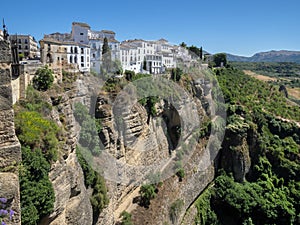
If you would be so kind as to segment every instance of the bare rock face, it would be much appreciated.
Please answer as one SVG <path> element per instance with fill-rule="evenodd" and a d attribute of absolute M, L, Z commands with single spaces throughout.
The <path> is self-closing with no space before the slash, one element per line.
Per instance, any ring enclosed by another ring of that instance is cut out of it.
<path fill-rule="evenodd" d="M 50 216 L 50 220 L 53 219 L 53 221 L 49 224 L 54 225 L 69 225 L 73 224 L 84 225 L 88 225 L 92 224 L 92 208 L 89 200 L 89 196 L 87 191 L 84 185 L 83 174 L 80 166 L 77 160 L 74 152 L 69 155 L 67 159 L 55 163 L 52 167 L 53 168 L 50 174 L 50 178 L 53 185 L 55 191 L 55 195 L 56 199 L 54 209 L 54 213 Z"/>
<path fill-rule="evenodd" d="M 58 124 L 66 129 L 66 140 L 61 152 L 61 156 L 59 160 L 53 164 L 49 176 L 55 191 L 55 196 L 54 211 L 49 218 L 49 224 L 54 225 L 91 225 L 93 220 L 92 207 L 89 199 L 90 199 L 89 193 L 84 184 L 84 178 L 82 170 L 79 163 L 78 163 L 75 151 L 77 143 L 78 128 L 76 126 L 75 120 L 73 116 L 72 105 L 72 99 L 69 98 L 69 92 L 73 98 L 73 89 L 71 91 L 60 95 L 60 94 L 51 93 L 52 105 L 55 101 L 56 106 L 52 113 L 52 117 Z"/>
<path fill-rule="evenodd" d="M 234 177 L 236 181 L 240 182 L 244 181 L 247 173 L 249 172 L 251 165 L 250 151 L 251 145 L 250 143 L 255 143 L 255 141 L 248 142 L 249 136 L 248 138 L 248 133 L 249 128 L 246 123 L 241 123 L 240 126 L 228 126 L 224 137 L 228 137 L 231 143 L 226 143 L 226 138 L 225 139 L 221 153 L 221 164 L 222 168 L 223 168 L 229 172 L 232 172 Z"/>
<path fill-rule="evenodd" d="M 0 198 L 4 198 L 8 199 L 7 208 L 15 211 L 12 221 L 9 221 L 7 217 L 3 220 L 8 224 L 17 225 L 21 224 L 20 201 L 19 184 L 18 175 L 18 171 L 17 167 L 21 160 L 21 151 L 20 144 L 15 134 L 14 118 L 14 114 L 12 106 L 12 99 L 11 76 L 11 52 L 9 44 L 7 41 L 0 41 L 0 113 L 0 183 Z"/>

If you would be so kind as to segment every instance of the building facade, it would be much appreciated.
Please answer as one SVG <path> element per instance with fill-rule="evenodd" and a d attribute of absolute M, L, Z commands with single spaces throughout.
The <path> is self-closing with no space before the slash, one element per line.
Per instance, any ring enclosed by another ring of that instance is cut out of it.
<path fill-rule="evenodd" d="M 158 74 L 162 73 L 167 69 L 176 67 L 177 55 L 176 46 L 170 45 L 166 39 L 162 39 L 155 41 L 147 41 L 140 39 L 133 40 L 129 40 L 121 42 L 120 51 L 120 59 L 122 66 L 124 70 L 131 70 L 137 73 L 143 73 Z"/>
<path fill-rule="evenodd" d="M 58 40 L 47 35 L 45 38 L 40 41 L 41 51 L 41 61 L 44 65 L 48 65 L 51 69 L 56 70 L 63 70 L 75 72 L 90 72 L 90 50 L 89 46 L 81 43 L 77 43 L 72 41 L 60 41 L 59 37 Z"/>
<path fill-rule="evenodd" d="M 10 41 L 15 41 L 18 45 L 18 54 L 21 55 L 19 54 L 23 55 L 25 59 L 35 59 L 40 57 L 40 52 L 38 48 L 38 44 L 36 40 L 30 35 L 10 35 L 9 38 Z"/>
<path fill-rule="evenodd" d="M 72 22 L 72 29 L 71 38 L 76 42 L 84 44 L 89 45 L 91 50 L 90 55 L 91 67 L 90 65 L 91 71 L 96 73 L 100 73 L 101 69 L 102 55 L 102 49 L 104 42 L 104 38 L 107 38 L 111 56 L 112 61 L 120 60 L 120 43 L 115 38 L 115 32 L 107 30 L 95 31 L 91 30 L 90 26 L 85 23 L 76 22 Z"/>

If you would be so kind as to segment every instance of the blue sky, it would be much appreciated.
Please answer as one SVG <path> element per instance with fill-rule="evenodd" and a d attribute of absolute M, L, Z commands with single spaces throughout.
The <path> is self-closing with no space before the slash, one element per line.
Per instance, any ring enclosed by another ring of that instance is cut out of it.
<path fill-rule="evenodd" d="M 121 41 L 126 39 L 141 38 L 149 40 L 164 38 L 175 44 L 179 44 L 183 41 L 190 45 L 202 46 L 206 50 L 212 53 L 225 52 L 248 56 L 260 51 L 275 50 L 300 50 L 300 0 L 288 0 L 284 1 L 272 0 L 189 0 L 182 1 L 158 0 L 139 1 L 135 0 L 120 1 L 116 0 L 84 0 L 78 1 L 48 0 L 44 1 L 30 0 L 24 1 L 18 0 L 12 1 L 2 0 L 0 11 L 0 18 L 4 17 L 10 33 L 31 34 L 39 41 L 45 34 L 57 32 L 70 32 L 72 21 L 86 22 L 95 30 L 109 29 L 115 31 L 117 39 Z"/>

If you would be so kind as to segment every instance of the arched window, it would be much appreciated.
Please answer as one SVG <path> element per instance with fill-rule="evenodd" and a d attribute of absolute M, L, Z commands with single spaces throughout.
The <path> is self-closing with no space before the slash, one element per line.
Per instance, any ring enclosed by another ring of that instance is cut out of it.
<path fill-rule="evenodd" d="M 75 56 L 74 59 L 74 63 L 77 63 L 77 56 Z"/>
<path fill-rule="evenodd" d="M 77 47 L 75 47 L 75 54 L 79 53 L 78 52 Z"/>
<path fill-rule="evenodd" d="M 50 53 L 47 54 L 46 63 L 52 63 L 53 62 L 52 57 Z"/>
<path fill-rule="evenodd" d="M 71 53 L 73 53 L 73 47 L 71 47 Z"/>
<path fill-rule="evenodd" d="M 70 63 L 73 63 L 73 58 L 74 57 L 70 56 Z"/>

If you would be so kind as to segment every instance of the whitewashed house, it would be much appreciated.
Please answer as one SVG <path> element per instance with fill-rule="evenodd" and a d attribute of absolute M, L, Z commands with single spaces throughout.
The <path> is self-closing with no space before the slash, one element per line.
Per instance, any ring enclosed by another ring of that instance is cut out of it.
<path fill-rule="evenodd" d="M 167 40 L 163 39 L 156 41 L 147 41 L 140 39 L 133 40 L 129 40 L 121 42 L 120 53 L 120 59 L 124 70 L 132 70 L 137 73 L 143 73 L 147 72 L 153 74 L 158 74 L 163 73 L 166 69 L 171 68 L 176 68 L 176 52 L 173 45 L 170 45 Z"/>
<path fill-rule="evenodd" d="M 73 40 L 76 42 L 82 43 L 90 46 L 90 53 L 91 71 L 93 71 L 97 73 L 100 73 L 101 62 L 102 58 L 102 47 L 104 43 L 104 38 L 106 37 L 107 38 L 111 53 L 111 58 L 114 62 L 115 61 L 120 59 L 120 43 L 115 38 L 115 32 L 107 30 L 95 31 L 91 30 L 90 26 L 89 25 L 85 23 L 73 22 L 72 25 L 72 31 L 71 35 Z"/>

